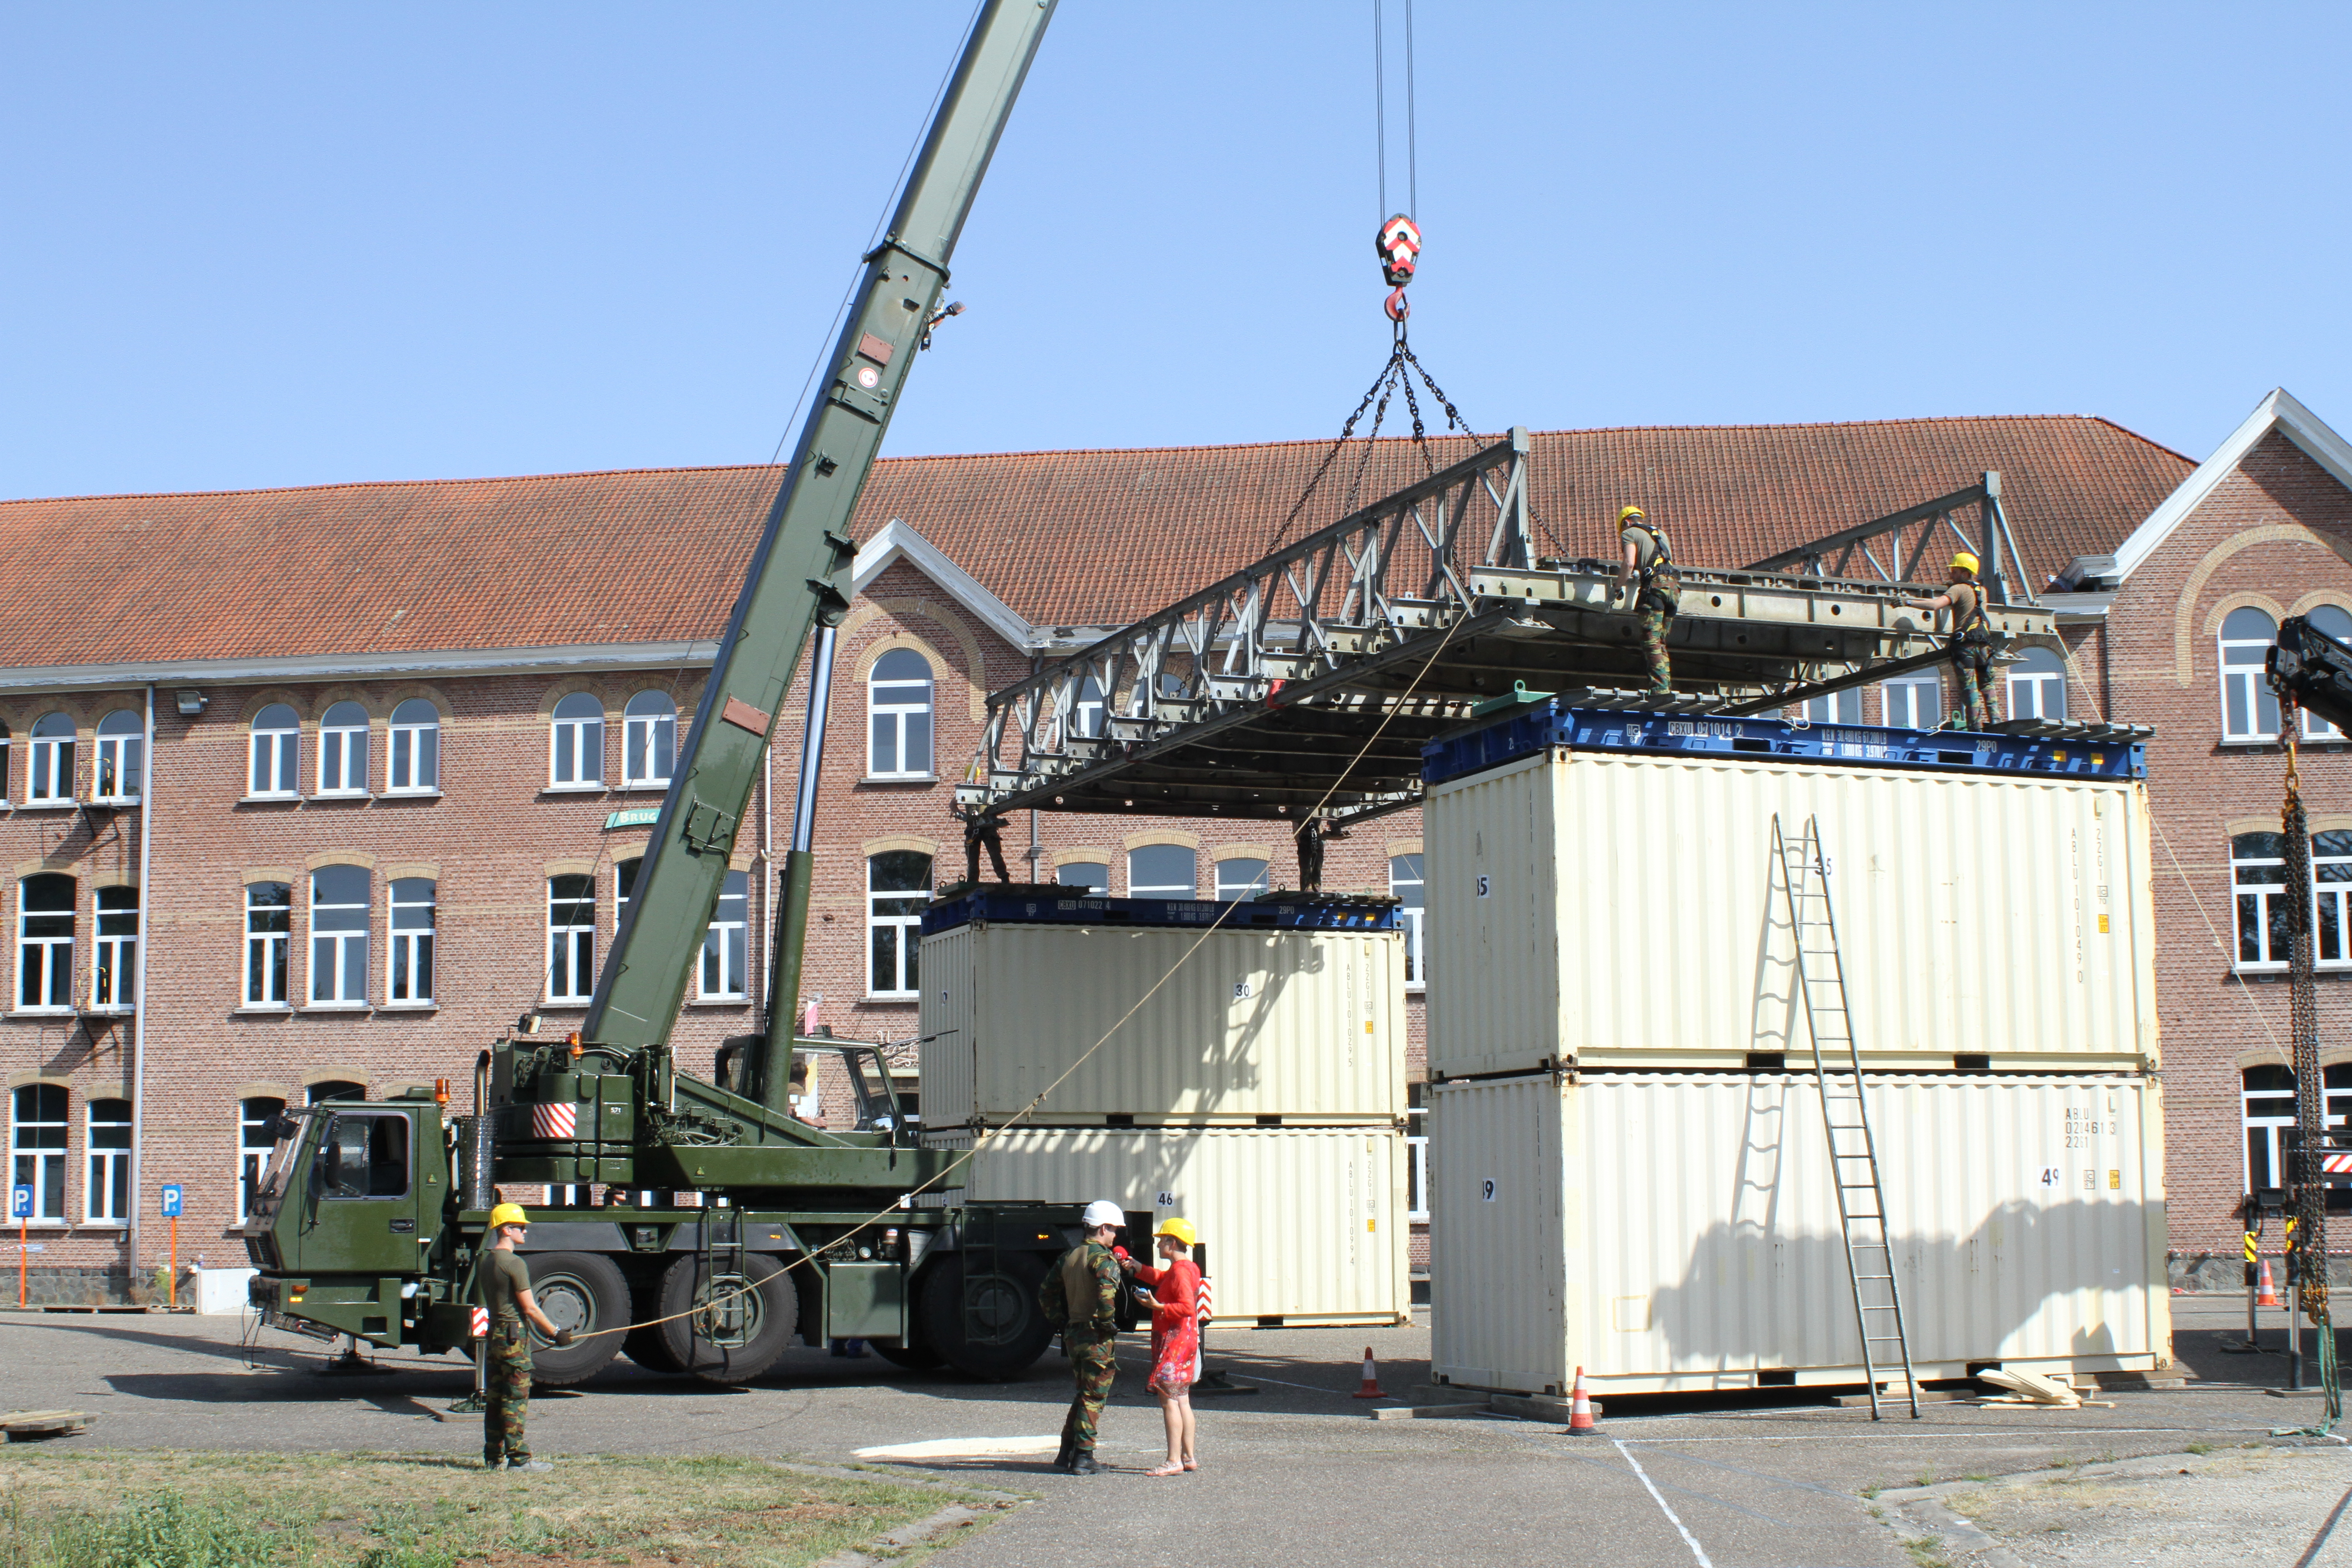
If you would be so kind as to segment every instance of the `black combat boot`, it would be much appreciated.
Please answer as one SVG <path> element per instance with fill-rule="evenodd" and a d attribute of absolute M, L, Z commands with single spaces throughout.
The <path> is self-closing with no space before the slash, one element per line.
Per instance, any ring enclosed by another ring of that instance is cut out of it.
<path fill-rule="evenodd" d="M 1099 1473 L 1099 1468 L 1094 1458 L 1093 1450 L 1089 1448 L 1076 1449 L 1069 1469 L 1071 1474 L 1081 1477 L 1093 1476 Z"/>
<path fill-rule="evenodd" d="M 1071 1468 L 1076 1447 L 1074 1436 L 1066 1432 L 1062 1437 L 1053 1467 L 1055 1470 L 1066 1472 Z"/>

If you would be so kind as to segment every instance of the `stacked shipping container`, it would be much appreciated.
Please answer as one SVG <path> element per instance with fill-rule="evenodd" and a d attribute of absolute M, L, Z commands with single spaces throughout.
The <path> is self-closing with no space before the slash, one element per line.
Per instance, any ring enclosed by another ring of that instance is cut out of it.
<path fill-rule="evenodd" d="M 1080 889 L 987 890 L 941 903 L 927 914 L 922 955 L 921 1097 L 929 1143 L 971 1153 L 954 1188 L 972 1198 L 1110 1199 L 1128 1210 L 1183 1215 L 1200 1228 L 1220 1320 L 1266 1322 L 1395 1322 L 1410 1318 L 1406 1215 L 1403 952 L 1392 910 L 1303 896 L 1237 905 L 1091 897 Z"/>

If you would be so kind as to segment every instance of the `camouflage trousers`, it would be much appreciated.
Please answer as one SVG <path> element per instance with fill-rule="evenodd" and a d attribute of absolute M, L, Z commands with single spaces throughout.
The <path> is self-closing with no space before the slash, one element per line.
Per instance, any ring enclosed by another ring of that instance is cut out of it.
<path fill-rule="evenodd" d="M 1098 1419 L 1114 1383 L 1116 1373 L 1116 1337 L 1108 1334 L 1098 1335 L 1071 1330 L 1065 1339 L 1075 1384 L 1075 1394 L 1063 1431 L 1063 1441 L 1077 1451 L 1091 1451 L 1096 1444 Z"/>
<path fill-rule="evenodd" d="M 1958 680 L 1959 702 L 1956 718 L 1969 730 L 1979 732 L 1989 731 L 1996 721 L 1990 694 L 1990 669 L 1980 670 L 1972 662 L 1956 659 L 1954 664 Z"/>
<path fill-rule="evenodd" d="M 525 1463 L 530 1458 L 526 1426 L 533 1368 L 530 1342 L 526 1332 L 496 1325 L 486 1345 L 485 1463 L 496 1467 L 502 1459 Z"/>
<path fill-rule="evenodd" d="M 1640 612 L 1643 643 L 1653 694 L 1662 694 L 1671 689 L 1670 662 L 1665 638 L 1671 615 L 1663 608 L 1644 607 Z"/>

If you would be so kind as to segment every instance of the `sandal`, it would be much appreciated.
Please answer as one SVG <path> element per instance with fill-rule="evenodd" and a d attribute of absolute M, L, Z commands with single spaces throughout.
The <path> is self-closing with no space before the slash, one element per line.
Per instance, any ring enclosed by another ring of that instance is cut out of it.
<path fill-rule="evenodd" d="M 1150 1469 L 1145 1472 L 1148 1477 L 1161 1478 L 1181 1474 L 1185 1467 L 1179 1464 L 1163 1464 Z"/>

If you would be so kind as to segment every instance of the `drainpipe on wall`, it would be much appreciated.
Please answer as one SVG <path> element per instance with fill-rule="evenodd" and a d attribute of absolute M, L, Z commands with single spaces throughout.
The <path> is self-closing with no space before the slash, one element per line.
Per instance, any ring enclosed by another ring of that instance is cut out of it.
<path fill-rule="evenodd" d="M 141 1271 L 141 1218 L 143 1197 L 143 1172 L 145 1026 L 148 994 L 148 958 L 151 901 L 152 826 L 156 776 L 154 687 L 151 682 L 145 689 L 142 771 L 140 812 L 141 837 L 136 973 L 132 1030 L 133 1068 L 131 1084 L 132 1122 L 126 1241 L 126 1285 L 135 1285 Z"/>

